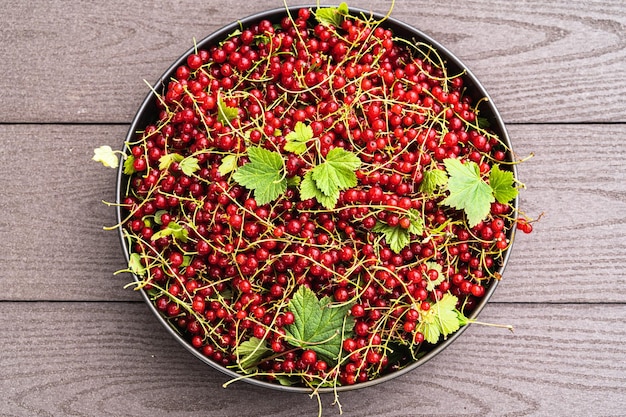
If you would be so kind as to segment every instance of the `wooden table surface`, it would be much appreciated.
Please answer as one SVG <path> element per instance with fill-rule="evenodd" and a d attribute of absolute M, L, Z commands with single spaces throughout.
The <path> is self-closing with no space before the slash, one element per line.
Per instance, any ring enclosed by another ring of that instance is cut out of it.
<path fill-rule="evenodd" d="M 259 11 L 283 6 L 279 0 L 132 1 L 70 2 L 59 0 L 7 1 L 0 10 L 0 173 L 3 189 L 0 206 L 0 416 L 275 416 L 316 415 L 317 403 L 305 395 L 270 391 L 241 382 L 222 389 L 227 378 L 194 358 L 163 330 L 138 294 L 123 287 L 131 277 L 112 273 L 125 266 L 117 235 L 101 228 L 115 223 L 114 210 L 100 202 L 114 200 L 115 172 L 90 161 L 94 147 L 106 144 L 120 149 L 132 117 L 149 90 L 143 79 L 154 82 L 173 61 L 198 40 L 229 22 Z M 424 31 L 445 45 L 471 68 L 488 90 L 506 121 L 517 154 L 536 156 L 518 167 L 520 179 L 528 188 L 521 192 L 521 205 L 531 216 L 546 212 L 531 235 L 518 234 L 503 281 L 480 318 L 484 321 L 515 325 L 515 334 L 474 324 L 446 351 L 420 368 L 381 386 L 343 393 L 340 397 L 344 416 L 528 416 L 626 416 L 626 81 L 626 2 L 606 0 L 511 1 L 507 0 L 397 0 L 391 15 Z M 356 0 L 349 5 L 385 13 L 390 1 Z M 325 415 L 338 415 L 332 397 L 323 396 Z"/>

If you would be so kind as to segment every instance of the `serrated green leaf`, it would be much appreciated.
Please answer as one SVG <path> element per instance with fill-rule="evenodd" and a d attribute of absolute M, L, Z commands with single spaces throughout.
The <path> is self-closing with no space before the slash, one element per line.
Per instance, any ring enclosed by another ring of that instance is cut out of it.
<path fill-rule="evenodd" d="M 337 7 L 330 7 L 318 8 L 315 12 L 315 17 L 320 24 L 327 26 L 333 26 L 339 28 L 343 22 L 344 16 L 348 14 L 349 10 L 347 5 L 344 1 Z"/>
<path fill-rule="evenodd" d="M 424 171 L 422 181 L 420 185 L 420 191 L 427 194 L 431 194 L 437 189 L 446 185 L 448 179 L 445 170 L 435 169 Z"/>
<path fill-rule="evenodd" d="M 491 169 L 489 179 L 489 184 L 497 201 L 503 204 L 507 203 L 513 199 L 518 195 L 518 191 L 514 186 L 514 177 L 513 172 L 501 170 L 496 163 Z"/>
<path fill-rule="evenodd" d="M 224 156 L 219 167 L 218 166 L 218 171 L 221 176 L 225 176 L 227 174 L 236 170 L 238 165 L 238 160 L 237 155 L 233 154 Z"/>
<path fill-rule="evenodd" d="M 271 38 L 269 36 L 262 34 L 258 35 L 257 34 L 254 38 L 255 45 L 264 44 L 268 44 L 271 42 Z"/>
<path fill-rule="evenodd" d="M 109 145 L 105 145 L 94 149 L 94 154 L 92 160 L 97 162 L 101 162 L 105 167 L 116 168 L 119 166 L 119 158 Z"/>
<path fill-rule="evenodd" d="M 218 103 L 217 108 L 218 112 L 217 117 L 218 121 L 224 125 L 228 124 L 231 121 L 238 117 L 238 109 L 235 107 L 231 107 L 226 104 L 221 96 L 218 99 Z"/>
<path fill-rule="evenodd" d="M 163 237 L 170 236 L 182 242 L 187 242 L 189 233 L 187 229 L 183 227 L 179 224 L 171 220 L 166 227 L 156 232 L 152 235 L 151 240 L 157 240 Z"/>
<path fill-rule="evenodd" d="M 479 128 L 483 129 L 487 129 L 491 127 L 491 123 L 489 119 L 484 117 L 479 117 L 478 116 L 477 121 Z"/>
<path fill-rule="evenodd" d="M 440 301 L 430 307 L 435 309 L 442 334 L 445 337 L 450 334 L 455 332 L 461 327 L 457 313 L 456 306 L 458 301 L 457 297 L 449 293 L 445 293 Z"/>
<path fill-rule="evenodd" d="M 456 310 L 458 321 L 459 319 L 459 324 L 461 327 L 466 325 L 470 323 L 470 319 L 467 318 L 461 311 L 457 310 Z"/>
<path fill-rule="evenodd" d="M 243 32 L 239 29 L 236 29 L 227 36 L 224 41 L 223 41 L 219 44 L 223 45 L 227 40 L 232 39 L 241 35 L 242 33 Z"/>
<path fill-rule="evenodd" d="M 136 172 L 135 168 L 134 167 L 134 163 L 135 159 L 133 155 L 128 155 L 125 160 L 123 166 L 123 173 L 126 175 L 131 175 Z"/>
<path fill-rule="evenodd" d="M 299 186 L 302 180 L 302 178 L 301 177 L 296 175 L 297 176 L 289 177 L 287 179 L 287 186 L 290 187 L 295 187 Z"/>
<path fill-rule="evenodd" d="M 376 233 L 382 233 L 385 238 L 386 242 L 394 253 L 400 253 L 405 247 L 409 245 L 410 241 L 410 234 L 408 229 L 405 229 L 399 226 L 390 226 L 378 220 L 372 231 Z"/>
<path fill-rule="evenodd" d="M 162 170 L 167 170 L 171 165 L 174 162 L 180 163 L 184 158 L 182 155 L 175 153 L 167 153 L 169 154 L 165 154 L 159 158 L 159 170 L 164 171 Z"/>
<path fill-rule="evenodd" d="M 232 177 L 238 184 L 254 192 L 254 197 L 260 205 L 266 204 L 276 199 L 285 192 L 287 185 L 287 181 L 283 174 L 283 161 L 280 154 L 260 147 L 249 147 L 248 152 L 249 162 L 238 168 Z"/>
<path fill-rule="evenodd" d="M 305 174 L 303 179 L 300 185 L 300 196 L 302 200 L 315 199 L 320 195 L 324 194 L 319 190 L 314 182 L 311 177 L 311 173 L 310 171 Z"/>
<path fill-rule="evenodd" d="M 354 324 L 353 319 L 348 315 L 351 305 L 334 306 L 329 297 L 324 297 L 320 301 L 312 290 L 304 286 L 300 286 L 287 305 L 287 309 L 294 314 L 294 323 L 285 327 L 286 334 L 285 339 L 290 345 L 306 349 L 312 349 L 332 367 L 336 364 L 341 350 L 342 336 L 346 337 L 350 335 Z"/>
<path fill-rule="evenodd" d="M 425 339 L 428 343 L 435 344 L 438 342 L 441 335 L 445 338 L 449 335 L 457 331 L 462 325 L 462 320 L 456 307 L 458 301 L 457 297 L 447 292 L 439 301 L 431 305 L 429 310 L 425 311 L 421 310 L 420 313 L 421 322 L 420 327 Z"/>
<path fill-rule="evenodd" d="M 437 285 L 441 284 L 445 280 L 445 276 L 443 273 L 442 266 L 435 262 L 428 261 L 424 263 L 427 267 L 429 271 L 431 269 L 438 272 L 438 276 L 436 280 L 427 280 L 426 290 L 430 292 L 434 290 Z"/>
<path fill-rule="evenodd" d="M 338 191 L 347 189 L 356 186 L 357 182 L 356 171 L 361 165 L 361 160 L 354 154 L 342 148 L 333 148 L 327 154 L 324 162 L 316 166 L 311 170 L 312 178 L 315 182 L 318 188 L 327 196 L 332 196 Z"/>
<path fill-rule="evenodd" d="M 339 190 L 336 190 L 334 194 L 330 196 L 325 195 L 317 186 L 315 180 L 313 182 L 311 170 L 305 174 L 303 179 L 300 184 L 300 195 L 302 200 L 312 199 L 316 199 L 322 206 L 329 210 L 334 208 L 339 198 L 340 194 Z"/>
<path fill-rule="evenodd" d="M 142 264 L 141 259 L 141 255 L 138 253 L 132 253 L 129 258 L 129 268 L 132 273 L 138 276 L 142 276 L 144 275 L 146 271 L 146 267 Z"/>
<path fill-rule="evenodd" d="M 422 236 L 424 226 L 422 217 L 420 212 L 414 209 L 410 209 L 406 214 L 410 221 L 410 225 L 408 229 L 406 229 L 398 225 L 394 226 L 390 226 L 379 219 L 372 229 L 373 232 L 378 233 L 382 233 L 391 250 L 396 253 L 400 253 L 404 248 L 408 246 L 411 241 L 411 234 Z"/>
<path fill-rule="evenodd" d="M 179 166 L 183 173 L 188 176 L 191 176 L 192 174 L 200 169 L 199 162 L 200 161 L 196 158 L 191 156 L 189 156 L 185 158 L 179 163 Z"/>
<path fill-rule="evenodd" d="M 274 375 L 279 384 L 285 386 L 292 386 L 300 383 L 301 381 L 299 378 L 295 377 L 291 377 L 287 375 L 279 374 L 275 374 L 277 375 Z"/>
<path fill-rule="evenodd" d="M 256 367 L 259 362 L 273 352 L 267 345 L 266 340 L 260 339 L 252 336 L 250 339 L 239 344 L 236 349 L 236 353 L 239 359 L 238 363 L 241 369 L 247 372 Z"/>
<path fill-rule="evenodd" d="M 422 235 L 424 226 L 423 219 L 421 214 L 418 210 L 414 209 L 409 209 L 407 216 L 410 221 L 410 225 L 407 231 L 411 234 Z"/>
<path fill-rule="evenodd" d="M 447 185 L 447 190 L 450 194 L 441 202 L 444 204 L 459 210 L 464 210 L 471 228 L 476 225 L 485 218 L 490 213 L 491 203 L 495 201 L 491 187 L 481 177 L 479 168 L 477 164 L 471 161 L 462 164 L 458 159 L 450 158 L 446 158 L 443 162 L 449 175 L 449 179 Z"/>
<path fill-rule="evenodd" d="M 424 337 L 425 341 L 431 344 L 436 344 L 439 340 L 441 334 L 440 327 L 435 323 L 424 323 L 422 330 Z"/>
<path fill-rule="evenodd" d="M 294 130 L 287 134 L 285 137 L 286 142 L 284 146 L 285 150 L 299 155 L 306 151 L 307 147 L 307 142 L 313 139 L 313 131 L 311 127 L 307 125 L 300 121 L 299 121 L 294 125 Z"/>
<path fill-rule="evenodd" d="M 159 225 L 162 225 L 161 216 L 166 213 L 168 213 L 168 211 L 163 209 L 164 210 L 158 210 L 154 215 L 154 222 Z"/>

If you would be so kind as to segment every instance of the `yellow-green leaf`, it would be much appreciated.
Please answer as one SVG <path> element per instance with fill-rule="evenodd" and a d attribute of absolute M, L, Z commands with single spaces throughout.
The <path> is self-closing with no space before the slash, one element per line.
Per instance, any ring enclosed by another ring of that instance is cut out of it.
<path fill-rule="evenodd" d="M 337 188 L 332 195 L 328 196 L 321 191 L 313 180 L 311 170 L 305 174 L 305 175 L 300 184 L 300 196 L 302 200 L 315 199 L 324 207 L 329 210 L 334 208 L 339 198 L 340 194 L 339 190 Z"/>
<path fill-rule="evenodd" d="M 348 5 L 344 1 L 337 7 L 328 7 L 318 8 L 315 12 L 315 17 L 320 24 L 327 26 L 333 26 L 339 28 L 341 25 L 345 16 L 349 13 Z"/>
<path fill-rule="evenodd" d="M 224 157 L 223 156 L 220 166 L 218 167 L 218 171 L 221 176 L 225 176 L 227 174 L 236 170 L 238 165 L 238 159 L 235 154 L 231 154 Z"/>
<path fill-rule="evenodd" d="M 184 158 L 182 155 L 175 153 L 169 153 L 162 155 L 159 159 L 159 170 L 164 171 L 162 170 L 167 170 L 171 165 L 172 163 L 177 162 L 177 163 L 181 162 Z"/>
<path fill-rule="evenodd" d="M 339 190 L 344 190 L 356 186 L 357 183 L 356 170 L 360 167 L 361 161 L 356 155 L 342 148 L 333 148 L 328 153 L 323 163 L 319 164 L 311 170 L 312 178 L 315 182 L 317 186 L 325 195 L 329 196 L 333 195 Z"/>
<path fill-rule="evenodd" d="M 313 131 L 311 127 L 307 125 L 302 122 L 298 121 L 294 126 L 294 130 L 287 134 L 285 137 L 286 142 L 284 146 L 285 151 L 294 153 L 295 154 L 301 154 L 306 151 L 307 147 L 307 142 L 313 139 Z"/>
<path fill-rule="evenodd" d="M 420 185 L 420 191 L 427 194 L 431 194 L 440 187 L 446 185 L 448 178 L 445 171 L 440 169 L 433 169 L 424 171 L 422 181 Z"/>
<path fill-rule="evenodd" d="M 142 264 L 141 257 L 142 256 L 138 253 L 132 253 L 129 258 L 129 268 L 132 273 L 138 276 L 140 276 L 144 275 L 146 271 L 146 267 Z"/>
<path fill-rule="evenodd" d="M 507 203 L 513 199 L 518 195 L 518 191 L 514 186 L 514 177 L 513 172 L 501 170 L 496 163 L 491 169 L 489 179 L 489 184 L 497 201 L 503 204 Z"/>
<path fill-rule="evenodd" d="M 238 117 L 238 109 L 235 107 L 231 107 L 226 104 L 221 96 L 218 99 L 218 111 L 217 118 L 219 122 L 225 125 L 231 121 Z"/>
<path fill-rule="evenodd" d="M 92 160 L 102 163 L 105 167 L 116 168 L 119 166 L 119 158 L 109 145 L 105 145 L 94 149 L 94 154 Z"/>
<path fill-rule="evenodd" d="M 241 369 L 247 372 L 255 368 L 258 363 L 269 354 L 273 352 L 267 345 L 266 341 L 252 336 L 250 339 L 239 344 L 236 349 L 236 353 L 239 358 L 238 363 Z"/>
<path fill-rule="evenodd" d="M 287 180 L 283 174 L 284 170 L 283 161 L 280 154 L 260 147 L 251 147 L 247 149 L 250 162 L 238 168 L 232 177 L 240 185 L 254 192 L 254 197 L 260 205 L 266 204 L 276 199 L 286 191 L 287 185 Z"/>
<path fill-rule="evenodd" d="M 420 317 L 421 323 L 419 327 L 423 334 L 425 339 L 428 343 L 435 344 L 439 341 L 440 336 L 446 337 L 451 334 L 457 331 L 461 326 L 466 324 L 468 320 L 463 320 L 464 316 L 457 311 L 456 306 L 458 301 L 457 297 L 447 292 L 439 301 L 431 305 L 429 309 L 420 311 Z"/>
<path fill-rule="evenodd" d="M 480 171 L 478 165 L 471 161 L 464 163 L 454 158 L 446 158 L 443 162 L 449 175 L 447 186 L 447 190 L 450 194 L 441 202 L 444 204 L 459 210 L 464 210 L 471 228 L 487 217 L 491 209 L 491 205 L 495 200 L 491 186 L 481 178 Z"/>
<path fill-rule="evenodd" d="M 334 305 L 329 297 L 324 297 L 320 301 L 312 290 L 304 286 L 300 286 L 287 305 L 287 309 L 294 314 L 294 323 L 285 327 L 285 339 L 290 345 L 304 349 L 312 349 L 324 360 L 331 365 L 336 364 L 341 350 L 342 338 L 350 335 L 355 321 L 348 314 L 351 304 Z"/>

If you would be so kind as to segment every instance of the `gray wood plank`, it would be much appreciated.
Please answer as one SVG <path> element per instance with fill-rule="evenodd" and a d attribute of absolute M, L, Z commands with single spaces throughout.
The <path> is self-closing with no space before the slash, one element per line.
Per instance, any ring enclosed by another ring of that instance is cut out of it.
<path fill-rule="evenodd" d="M 160 3 L 157 8 L 149 1 L 129 3 L 118 0 L 95 4 L 78 2 L 69 8 L 63 0 L 39 0 L 26 3 L 12 2 L 11 7 L 2 8 L 0 42 L 2 49 L 0 88 L 4 96 L 0 103 L 0 122 L 129 122 L 149 89 L 142 80 L 154 82 L 174 60 L 193 45 L 193 39 L 201 39 L 216 29 L 252 13 L 283 6 L 281 1 L 212 0 L 202 3 L 187 1 Z M 626 80 L 619 76 L 626 68 L 626 14 L 620 2 L 596 1 L 513 2 L 505 0 L 472 1 L 448 0 L 435 3 L 427 1 L 398 0 L 391 15 L 430 34 L 466 62 L 487 87 L 508 122 L 539 122 L 626 121 L 626 110 L 621 99 L 626 92 Z M 391 3 L 361 0 L 350 2 L 351 6 L 385 12 Z M 289 0 L 290 5 L 313 3 L 305 0 Z"/>
<path fill-rule="evenodd" d="M 2 125 L 0 129 L 3 151 L 0 155 L 0 175 L 3 179 L 3 195 L 0 201 L 0 233 L 4 238 L 0 246 L 0 284 L 5 288 L 0 299 L 79 299 L 83 300 L 124 299 L 135 298 L 122 288 L 130 278 L 121 276 L 114 277 L 113 272 L 124 267 L 123 257 L 116 232 L 103 231 L 103 227 L 116 224 L 114 209 L 104 205 L 102 201 L 115 201 L 115 172 L 91 161 L 94 148 L 104 143 L 120 148 L 128 126 Z"/>
<path fill-rule="evenodd" d="M 626 300 L 626 289 L 615 282 L 623 282 L 626 259 L 626 185 L 626 167 L 623 162 L 626 157 L 626 148 L 622 139 L 626 133 L 626 125 L 591 126 L 587 125 L 565 125 L 543 126 L 509 126 L 515 151 L 522 157 L 535 153 L 534 157 L 518 166 L 520 179 L 528 188 L 520 192 L 521 208 L 531 216 L 545 215 L 535 226 L 532 235 L 517 233 L 510 262 L 495 299 L 501 301 L 605 302 Z"/>
<path fill-rule="evenodd" d="M 114 209 L 101 204 L 101 200 L 114 201 L 115 172 L 90 160 L 94 148 L 105 143 L 119 149 L 127 130 L 127 126 L 77 125 L 1 125 L 0 140 L 12 152 L 0 153 L 0 177 L 8 178 L 0 204 L 0 231 L 5 238 L 0 245 L 0 285 L 3 289 L 0 299 L 11 300 L 136 300 L 136 295 L 122 287 L 131 280 L 126 274 L 112 276 L 113 272 L 124 267 L 117 233 L 103 231 L 102 226 L 115 224 Z M 534 152 L 536 156 L 519 166 L 520 180 L 528 186 L 521 193 L 522 208 L 532 217 L 546 212 L 531 235 L 517 234 L 509 266 L 495 296 L 497 302 L 625 302 L 626 286 L 615 284 L 626 271 L 626 182 L 625 147 L 621 141 L 626 134 L 626 125 L 514 125 L 509 127 L 516 152 L 522 157 Z"/>
<path fill-rule="evenodd" d="M 0 412 L 5 416 L 206 416 L 273 415 L 277 416 L 316 415 L 317 403 L 305 395 L 266 390 L 241 382 L 222 389 L 227 377 L 202 363 L 177 344 L 140 303 L 5 303 L 0 303 L 0 334 L 8 336 L 0 338 L 0 393 Z M 341 393 L 340 398 L 345 416 L 485 416 L 622 415 L 626 402 L 625 330 L 621 324 L 626 314 L 625 305 L 534 305 L 497 303 L 489 306 L 480 317 L 485 321 L 515 324 L 515 333 L 473 324 L 456 342 L 437 357 L 413 371 L 390 382 L 371 388 Z M 332 406 L 332 396 L 323 396 L 324 415 L 338 415 L 338 408 Z"/>

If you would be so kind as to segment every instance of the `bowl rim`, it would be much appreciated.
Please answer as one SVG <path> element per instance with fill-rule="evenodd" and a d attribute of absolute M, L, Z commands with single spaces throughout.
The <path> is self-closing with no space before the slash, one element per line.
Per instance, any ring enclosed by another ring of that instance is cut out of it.
<path fill-rule="evenodd" d="M 226 25 L 206 36 L 183 53 L 178 59 L 174 61 L 152 86 L 132 120 L 124 141 L 123 154 L 127 155 L 129 151 L 128 143 L 132 141 L 137 131 L 146 125 L 146 112 L 154 105 L 155 93 L 163 90 L 168 80 L 174 75 L 177 67 L 186 62 L 186 57 L 196 50 L 220 41 L 237 29 L 248 26 L 263 19 L 275 20 L 287 14 L 297 12 L 300 8 L 337 7 L 324 5 L 309 4 L 275 8 L 255 13 Z M 485 103 L 496 125 L 492 127 L 508 148 L 508 160 L 512 160 L 513 150 L 510 138 L 502 118 L 491 97 L 473 72 L 454 54 L 443 45 L 421 30 L 391 16 L 350 6 L 348 12 L 352 15 L 363 13 L 376 19 L 386 19 L 381 25 L 391 28 L 397 37 L 399 31 L 432 46 L 446 61 L 465 71 L 464 78 L 469 81 L 472 93 L 485 98 Z M 242 375 L 217 363 L 204 355 L 180 335 L 156 308 L 146 292 L 141 288 L 141 296 L 162 325 L 182 346 L 194 356 L 234 380 L 242 380 L 255 386 L 289 392 L 310 394 L 314 389 L 302 386 L 287 386 Z M 468 329 L 469 325 L 465 325 L 432 348 L 418 360 L 410 363 L 402 368 L 368 381 L 349 385 L 333 387 L 320 387 L 315 390 L 320 393 L 342 392 L 374 386 L 399 377 L 425 364 L 448 347 Z M 125 181 L 128 177 L 123 171 L 123 163 L 118 168 L 116 182 L 116 211 L 118 234 L 126 262 L 130 260 L 130 253 L 122 226 L 123 218 L 121 206 Z M 486 292 L 468 316 L 470 320 L 475 319 L 485 307 L 494 293 L 499 281 L 493 279 Z M 504 252 L 498 272 L 502 275 L 509 259 L 515 239 L 515 227 L 511 227 L 508 237 L 510 241 L 509 247 Z M 514 163 L 509 166 L 515 178 L 518 178 L 517 167 Z M 516 210 L 519 206 L 519 198 L 517 195 L 512 204 Z M 140 278 L 131 272 L 134 282 L 140 282 Z M 517 210 L 512 211 L 513 220 L 517 219 Z"/>

